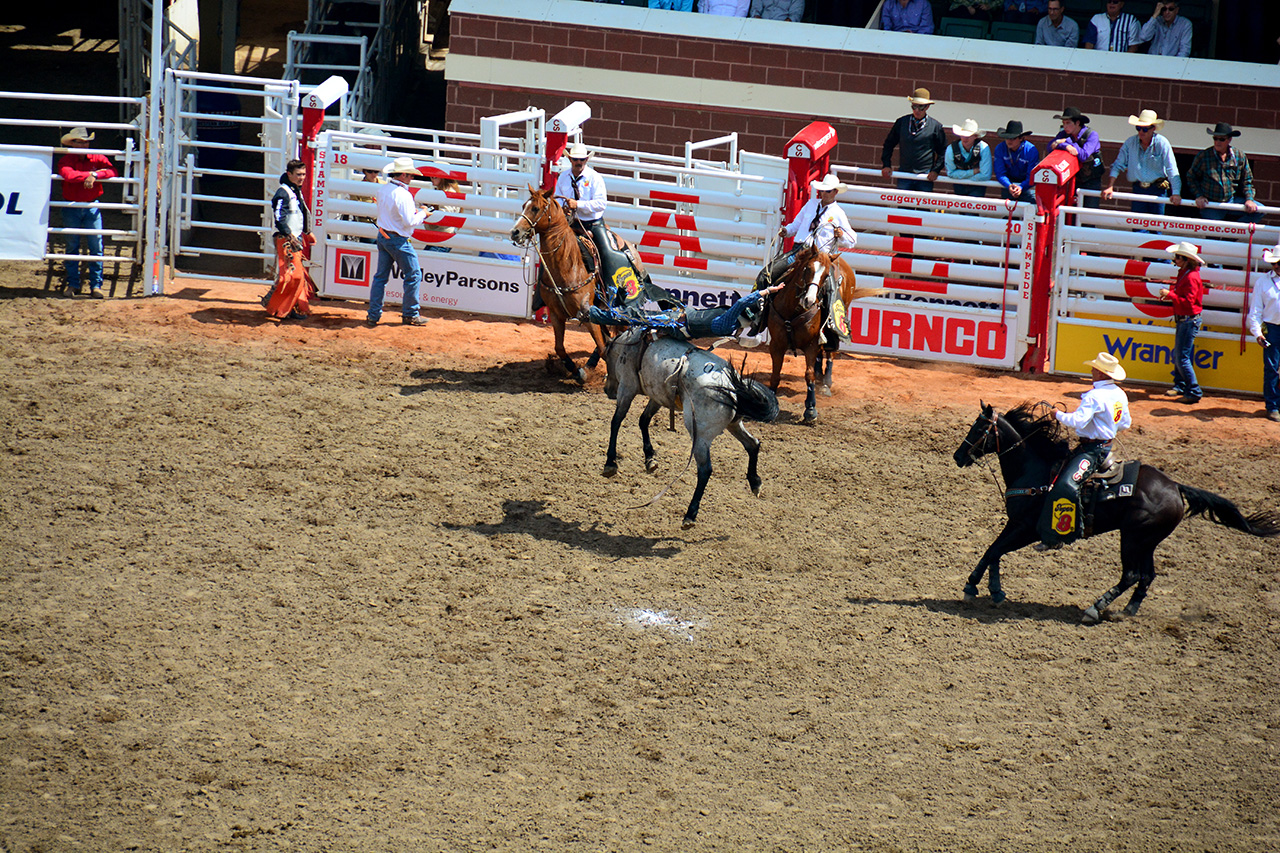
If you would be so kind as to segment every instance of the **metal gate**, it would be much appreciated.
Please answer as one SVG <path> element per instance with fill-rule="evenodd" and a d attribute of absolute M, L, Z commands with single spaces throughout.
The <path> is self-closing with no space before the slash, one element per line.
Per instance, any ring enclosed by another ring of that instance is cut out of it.
<path fill-rule="evenodd" d="M 287 163 L 297 152 L 299 82 L 203 73 L 169 69 L 166 74 L 161 121 L 163 160 L 161 179 L 158 239 L 172 276 L 192 275 L 204 279 L 265 283 L 274 273 L 270 200 Z"/>

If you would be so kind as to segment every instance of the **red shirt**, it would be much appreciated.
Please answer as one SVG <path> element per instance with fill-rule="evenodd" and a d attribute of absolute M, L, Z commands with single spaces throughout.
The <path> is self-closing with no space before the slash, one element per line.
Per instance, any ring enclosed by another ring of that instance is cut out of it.
<path fill-rule="evenodd" d="M 1203 302 L 1204 289 L 1198 269 L 1182 269 L 1170 290 L 1169 296 L 1173 306 L 1174 314 L 1178 316 L 1193 316 L 1201 314 Z"/>
<path fill-rule="evenodd" d="M 74 202 L 92 202 L 101 197 L 104 191 L 102 180 L 117 177 L 117 173 L 109 159 L 101 154 L 93 154 L 67 153 L 58 161 L 57 172 L 62 178 L 62 191 L 64 200 Z M 96 175 L 96 183 L 91 187 L 86 188 L 84 182 L 91 174 Z"/>

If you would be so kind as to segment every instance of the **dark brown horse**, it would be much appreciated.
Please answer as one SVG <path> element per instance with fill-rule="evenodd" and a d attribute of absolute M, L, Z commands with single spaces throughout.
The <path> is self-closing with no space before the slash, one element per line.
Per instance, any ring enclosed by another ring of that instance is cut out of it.
<path fill-rule="evenodd" d="M 585 370 L 577 367 L 564 348 L 564 332 L 567 319 L 582 317 L 595 300 L 597 278 L 584 264 L 578 236 L 573 230 L 551 191 L 542 192 L 529 185 L 530 194 L 510 235 L 515 245 L 526 246 L 533 244 L 536 237 L 540 268 L 538 286 L 554 331 L 555 351 L 565 369 L 580 382 L 585 381 Z M 600 326 L 584 323 L 596 346 L 585 366 L 589 369 L 596 365 L 604 352 L 605 338 Z"/>
<path fill-rule="evenodd" d="M 884 293 L 881 289 L 857 289 L 855 273 L 846 261 L 838 255 L 831 255 L 812 246 L 801 248 L 782 280 L 784 287 L 772 296 L 768 320 L 770 354 L 772 359 L 772 371 L 769 387 L 776 392 L 785 355 L 789 351 L 801 353 L 805 359 L 805 377 L 807 388 L 804 423 L 814 423 L 817 419 L 815 392 L 815 377 L 822 376 L 824 396 L 831 393 L 833 349 L 827 349 L 823 327 L 822 304 L 816 293 L 825 285 L 834 268 L 839 271 L 840 283 L 839 294 L 844 312 L 852 300 Z"/>

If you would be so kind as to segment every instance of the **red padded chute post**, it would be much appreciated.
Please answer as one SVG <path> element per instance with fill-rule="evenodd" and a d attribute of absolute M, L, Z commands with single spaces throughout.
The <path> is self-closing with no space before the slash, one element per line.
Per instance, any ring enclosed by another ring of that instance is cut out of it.
<path fill-rule="evenodd" d="M 810 197 L 810 183 L 825 176 L 830 168 L 831 154 L 838 141 L 836 131 L 826 122 L 814 121 L 792 137 L 787 144 L 786 151 L 788 162 L 788 178 L 784 193 L 782 211 L 784 223 L 792 221 Z"/>
<path fill-rule="evenodd" d="M 1057 150 L 1051 152 L 1034 168 L 1033 177 L 1039 224 L 1036 231 L 1030 312 L 1028 327 L 1029 347 L 1020 364 L 1021 371 L 1031 373 L 1046 372 L 1048 359 L 1048 332 L 1056 255 L 1056 222 L 1059 208 L 1074 201 L 1075 177 L 1079 170 L 1078 158 L 1063 151 Z"/>

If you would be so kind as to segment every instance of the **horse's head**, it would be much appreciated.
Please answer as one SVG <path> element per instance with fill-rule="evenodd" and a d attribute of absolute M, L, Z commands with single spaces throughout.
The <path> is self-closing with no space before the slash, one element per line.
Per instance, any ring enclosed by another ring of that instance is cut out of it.
<path fill-rule="evenodd" d="M 639 328 L 633 328 L 625 331 L 611 339 L 605 346 L 604 356 L 607 372 L 604 388 L 607 398 L 616 401 L 620 383 L 625 375 L 633 377 L 638 384 L 638 346 L 646 330 Z"/>
<path fill-rule="evenodd" d="M 831 262 L 831 257 L 814 246 L 808 244 L 799 250 L 791 266 L 783 278 L 783 283 L 787 286 L 777 295 L 785 299 L 789 297 L 795 300 L 796 307 L 805 308 L 813 304 L 818 290 Z"/>
<path fill-rule="evenodd" d="M 981 413 L 970 428 L 964 440 L 952 456 L 959 467 L 967 467 L 987 453 L 998 452 L 998 416 L 992 405 L 981 403 Z"/>
<path fill-rule="evenodd" d="M 536 233 L 546 226 L 548 217 L 555 206 L 552 196 L 552 191 L 541 191 L 528 184 L 530 196 L 523 207 L 510 234 L 511 241 L 518 246 L 528 246 L 532 244 Z"/>

